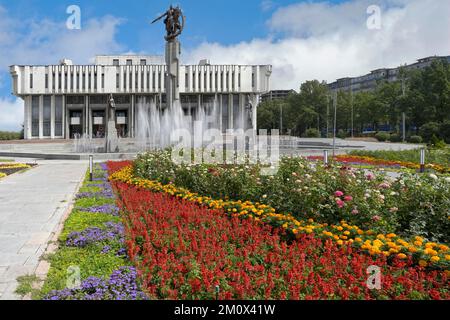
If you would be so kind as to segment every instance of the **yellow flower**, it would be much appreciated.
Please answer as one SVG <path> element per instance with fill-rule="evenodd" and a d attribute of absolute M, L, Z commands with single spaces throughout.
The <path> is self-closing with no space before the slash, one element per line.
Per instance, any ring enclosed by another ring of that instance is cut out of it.
<path fill-rule="evenodd" d="M 420 259 L 419 264 L 421 267 L 426 267 L 427 266 L 427 262 L 425 260 L 421 260 Z"/>
<path fill-rule="evenodd" d="M 414 241 L 414 245 L 418 246 L 419 247 L 423 246 L 422 245 L 422 242 L 417 240 L 418 241 Z"/>
<path fill-rule="evenodd" d="M 396 237 L 396 234 L 394 233 L 389 233 L 386 237 L 388 238 L 392 238 Z"/>
<path fill-rule="evenodd" d="M 437 256 L 433 256 L 433 258 L 432 256 L 430 260 L 433 262 L 437 262 L 441 259 Z"/>
<path fill-rule="evenodd" d="M 406 254 L 402 253 L 400 253 L 396 256 L 401 259 L 406 259 L 407 258 Z"/>
<path fill-rule="evenodd" d="M 344 234 L 344 235 L 348 235 L 346 236 L 350 235 L 350 232 L 349 231 L 345 231 Z"/>

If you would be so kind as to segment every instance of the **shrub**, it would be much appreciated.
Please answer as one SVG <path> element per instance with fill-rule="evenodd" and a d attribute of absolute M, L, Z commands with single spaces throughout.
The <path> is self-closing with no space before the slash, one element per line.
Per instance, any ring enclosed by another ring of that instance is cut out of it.
<path fill-rule="evenodd" d="M 305 137 L 310 138 L 319 138 L 320 136 L 320 134 L 318 130 L 314 128 L 311 128 L 307 129 L 305 133 Z"/>
<path fill-rule="evenodd" d="M 402 139 L 401 135 L 400 135 L 396 133 L 392 134 L 391 134 L 389 138 L 389 141 L 394 142 L 401 142 L 402 140 Z"/>
<path fill-rule="evenodd" d="M 21 133 L 19 132 L 14 132 L 0 131 L 0 140 L 17 140 L 21 139 Z"/>
<path fill-rule="evenodd" d="M 450 120 L 445 120 L 440 126 L 440 131 L 441 135 L 445 141 L 446 143 L 450 144 Z"/>
<path fill-rule="evenodd" d="M 389 138 L 390 137 L 388 133 L 384 132 L 378 132 L 375 136 L 375 137 L 378 141 L 383 142 L 387 141 Z"/>
<path fill-rule="evenodd" d="M 347 136 L 346 132 L 344 130 L 340 129 L 337 134 L 336 136 L 341 139 L 345 139 Z"/>
<path fill-rule="evenodd" d="M 435 135 L 433 133 L 433 135 L 430 141 L 430 146 L 437 149 L 442 149 L 446 147 L 446 144 L 444 140 L 440 139 Z"/>
<path fill-rule="evenodd" d="M 414 136 L 410 136 L 407 141 L 410 143 L 418 144 L 422 143 L 423 140 L 421 136 L 413 135 Z"/>
<path fill-rule="evenodd" d="M 439 129 L 439 124 L 435 122 L 429 122 L 420 127 L 420 131 L 419 129 L 420 134 L 424 140 L 424 141 L 429 142 L 430 142 L 434 134 L 437 137 L 439 137 L 440 133 Z"/>

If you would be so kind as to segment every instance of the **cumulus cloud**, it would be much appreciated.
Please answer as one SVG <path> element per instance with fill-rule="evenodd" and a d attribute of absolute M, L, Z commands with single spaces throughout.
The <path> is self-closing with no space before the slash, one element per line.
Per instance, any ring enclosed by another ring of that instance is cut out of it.
<path fill-rule="evenodd" d="M 366 23 L 369 16 L 366 9 L 373 4 L 372 0 L 354 0 L 335 4 L 328 2 L 304 2 L 284 7 L 278 8 L 267 23 L 270 33 L 266 38 L 225 46 L 215 43 L 205 42 L 198 47 L 188 52 L 184 58 L 190 63 L 194 63 L 203 58 L 209 58 L 212 63 L 230 63 L 273 64 L 272 89 L 289 88 L 297 89 L 302 81 L 313 79 L 325 80 L 331 82 L 341 77 L 361 75 L 379 67 L 395 67 L 405 63 L 411 63 L 420 58 L 432 55 L 448 55 L 450 51 L 450 23 L 448 17 L 450 10 L 450 2 L 443 0 L 378 0 L 381 11 L 381 29 L 368 29 Z"/>
<path fill-rule="evenodd" d="M 24 111 L 24 104 L 22 99 L 16 98 L 11 99 L 7 98 L 0 98 L 0 115 L 1 113 L 0 122 L 0 131 L 20 131 L 22 127 L 21 126 L 23 122 L 24 117 L 23 113 Z"/>
<path fill-rule="evenodd" d="M 57 64 L 61 58 L 73 59 L 75 63 L 83 64 L 91 62 L 93 57 L 97 54 L 110 53 L 117 53 L 124 49 L 115 39 L 118 27 L 124 20 L 111 16 L 107 16 L 96 19 L 91 19 L 83 22 L 82 29 L 78 30 L 70 30 L 66 28 L 66 21 L 55 21 L 47 19 L 39 21 L 29 20 L 19 20 L 9 17 L 7 11 L 0 6 L 0 52 L 5 53 L 0 55 L 0 71 L 5 71 L 8 65 L 17 64 Z"/>
<path fill-rule="evenodd" d="M 10 84 L 4 80 L 9 76 L 8 65 L 19 64 L 31 65 L 58 64 L 61 58 L 73 59 L 74 63 L 83 64 L 92 63 L 96 54 L 118 53 L 125 49 L 116 41 L 115 37 L 119 26 L 124 20 L 112 16 L 108 16 L 83 22 L 81 30 L 68 30 L 64 21 L 55 21 L 47 19 L 40 21 L 15 19 L 9 15 L 5 8 L 0 6 L 0 88 Z M 0 130 L 20 130 L 23 119 L 23 101 L 20 99 L 0 98 Z"/>

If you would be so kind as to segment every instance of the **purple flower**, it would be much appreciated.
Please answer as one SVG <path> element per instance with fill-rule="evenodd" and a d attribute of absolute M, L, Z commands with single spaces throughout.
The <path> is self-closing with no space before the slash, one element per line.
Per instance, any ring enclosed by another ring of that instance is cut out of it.
<path fill-rule="evenodd" d="M 134 267 L 122 267 L 119 269 L 114 271 L 107 281 L 100 278 L 90 277 L 82 282 L 79 288 L 71 289 L 56 290 L 52 291 L 44 297 L 44 300 L 144 300 L 148 298 L 146 296 L 139 288 L 136 281 L 137 277 L 137 273 Z"/>
<path fill-rule="evenodd" d="M 73 232 L 68 235 L 66 242 L 66 246 L 73 247 L 77 247 L 82 248 L 94 243 L 98 242 L 113 241 L 124 242 L 124 228 L 122 224 L 118 223 L 109 222 L 105 224 L 105 229 L 100 228 L 96 227 L 91 227 L 84 230 L 80 232 Z"/>
<path fill-rule="evenodd" d="M 100 213 L 109 214 L 115 216 L 119 216 L 119 209 L 116 205 L 110 204 L 104 204 L 106 205 L 94 206 L 86 208 L 76 208 L 79 210 L 84 212 L 95 213 Z"/>

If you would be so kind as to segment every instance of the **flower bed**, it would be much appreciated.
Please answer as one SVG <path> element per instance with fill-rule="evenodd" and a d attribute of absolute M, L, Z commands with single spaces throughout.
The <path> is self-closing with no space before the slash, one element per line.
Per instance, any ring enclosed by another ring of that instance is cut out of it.
<path fill-rule="evenodd" d="M 12 162 L 10 163 L 0 163 L 0 178 L 10 175 L 14 173 L 22 171 L 30 168 L 34 166 L 35 166 L 35 164 L 31 164 L 17 163 Z"/>
<path fill-rule="evenodd" d="M 369 165 L 385 167 L 394 168 L 405 168 L 417 170 L 420 169 L 420 164 L 415 162 L 392 160 L 387 160 L 368 156 L 348 155 L 338 155 L 334 157 L 335 161 L 340 163 L 356 165 Z M 437 172 L 442 173 L 450 173 L 450 168 L 442 165 L 429 163 L 425 165 L 425 169 L 430 169 Z M 313 160 L 319 160 L 323 161 L 323 156 L 309 156 L 308 159 Z"/>
<path fill-rule="evenodd" d="M 52 264 L 42 290 L 33 294 L 35 299 L 56 300 L 125 300 L 145 299 L 146 297 L 139 288 L 136 270 L 130 264 L 125 247 L 124 238 L 124 228 L 122 220 L 119 216 L 119 209 L 116 205 L 111 186 L 107 178 L 106 165 L 95 165 L 94 176 L 94 181 L 89 181 L 88 175 L 76 198 L 74 208 L 65 223 L 64 228 L 59 238 L 60 245 L 57 251 L 48 258 Z M 68 288 L 67 280 L 78 267 L 80 272 L 80 285 Z"/>
<path fill-rule="evenodd" d="M 178 188 L 172 184 L 164 185 L 159 182 L 133 176 L 133 169 L 130 162 L 109 163 L 111 173 L 110 180 L 150 190 L 154 192 L 161 192 L 214 209 L 221 209 L 229 215 L 243 218 L 247 218 L 262 222 L 285 229 L 291 237 L 298 238 L 305 234 L 314 234 L 318 237 L 331 240 L 342 246 L 350 245 L 374 256 L 396 257 L 400 259 L 406 259 L 411 258 L 414 262 L 424 266 L 430 265 L 434 267 L 449 269 L 450 258 L 448 246 L 427 240 L 418 236 L 412 238 L 407 241 L 394 233 L 384 234 L 378 234 L 371 230 L 363 230 L 359 227 L 343 221 L 336 225 L 316 222 L 312 219 L 300 220 L 289 214 L 283 213 L 276 213 L 275 209 L 265 204 L 253 203 L 249 201 L 217 200 L 191 192 L 183 188 Z M 334 195 L 337 199 L 341 197 L 345 200 L 345 195 L 341 192 Z"/>
<path fill-rule="evenodd" d="M 291 158 L 287 157 L 280 159 L 278 170 L 273 176 L 261 175 L 259 165 L 239 165 L 177 164 L 172 162 L 169 150 L 140 155 L 133 163 L 133 176 L 188 190 L 201 196 L 209 197 L 215 200 L 249 201 L 269 206 L 275 209 L 277 213 L 285 213 L 299 220 L 313 219 L 322 223 L 338 224 L 343 220 L 362 229 L 384 234 L 395 233 L 407 239 L 417 235 L 432 241 L 450 243 L 450 222 L 448 215 L 450 204 L 450 178 L 432 175 L 403 174 L 400 179 L 393 180 L 381 173 L 373 174 L 344 165 L 334 165 L 328 166 L 301 158 Z M 334 195 L 339 191 L 344 194 L 341 198 Z"/>
<path fill-rule="evenodd" d="M 448 299 L 447 274 L 443 271 L 426 271 L 421 267 L 411 267 L 411 259 L 393 258 L 389 265 L 385 256 L 373 257 L 356 252 L 349 244 L 339 245 L 329 239 L 323 240 L 312 234 L 298 235 L 298 240 L 287 242 L 283 240 L 286 231 L 281 228 L 273 228 L 261 222 L 256 222 L 258 213 L 253 214 L 254 219 L 240 219 L 235 214 L 228 218 L 223 212 L 222 202 L 204 202 L 205 206 L 198 206 L 193 200 L 193 195 L 183 194 L 172 186 L 164 186 L 155 182 L 143 181 L 129 175 L 125 178 L 124 171 L 130 172 L 130 168 L 118 169 L 122 164 L 110 163 L 111 178 L 120 197 L 119 205 L 124 212 L 128 252 L 138 271 L 145 291 L 151 299 L 363 299 Z M 373 265 L 380 266 L 382 273 L 382 290 L 368 290 L 366 268 Z"/>

